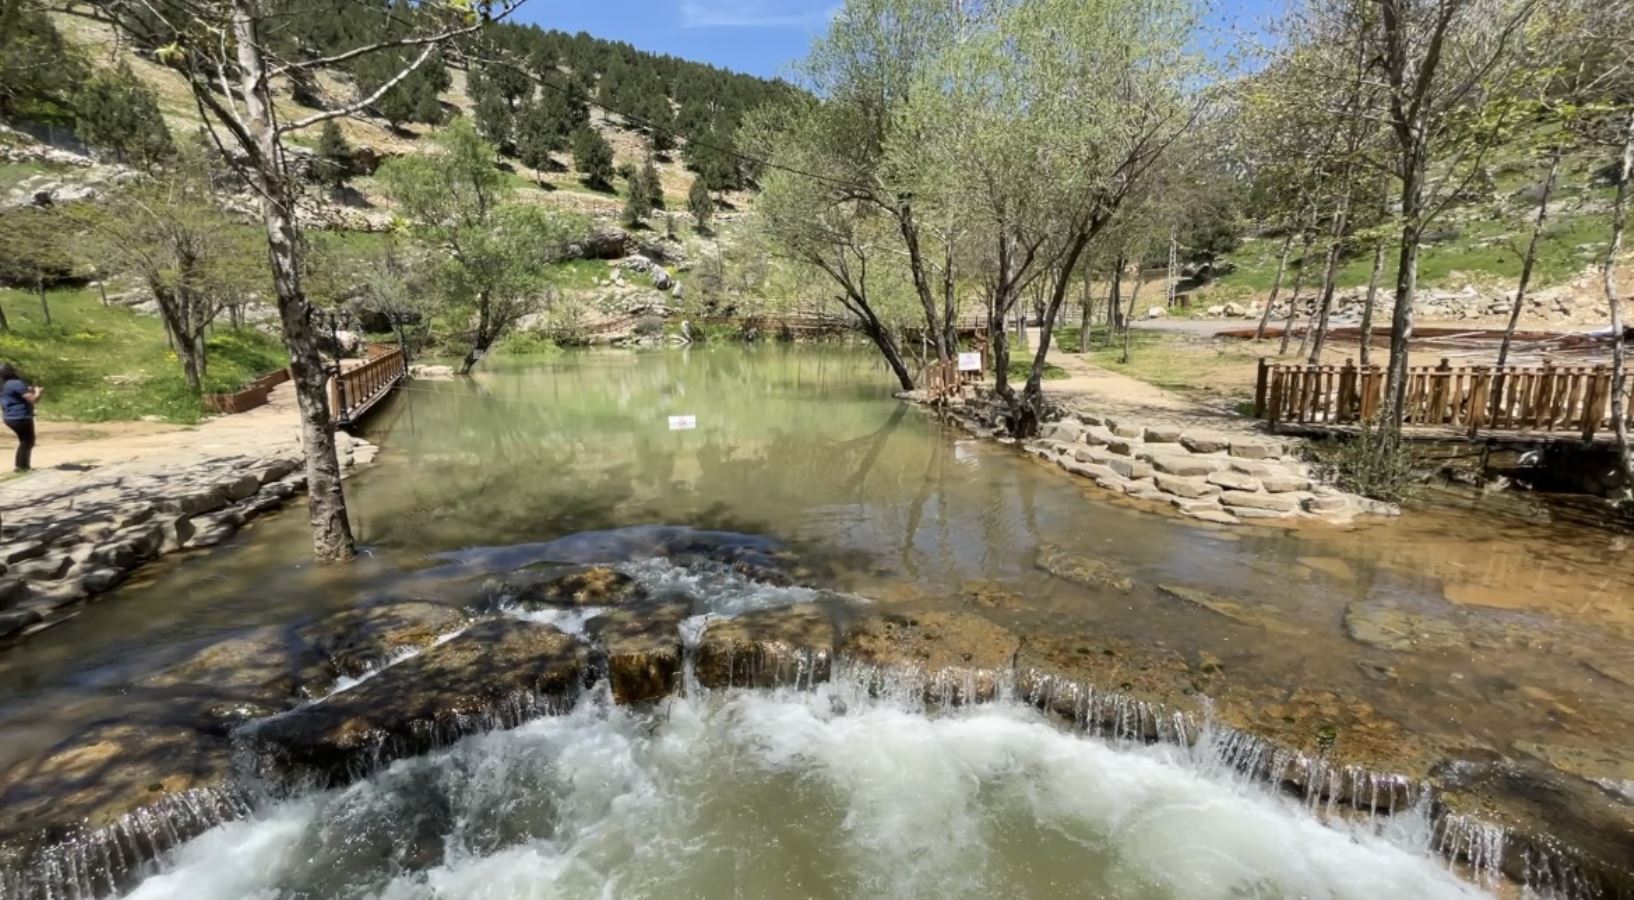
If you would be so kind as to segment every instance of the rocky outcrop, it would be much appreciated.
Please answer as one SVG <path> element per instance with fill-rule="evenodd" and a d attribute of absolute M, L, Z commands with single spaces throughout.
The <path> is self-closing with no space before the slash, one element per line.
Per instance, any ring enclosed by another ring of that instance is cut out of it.
<path fill-rule="evenodd" d="M 289 441 L 274 441 L 260 451 L 181 459 L 138 473 L 99 470 L 45 482 L 31 478 L 0 492 L 5 507 L 0 527 L 0 607 L 0 642 L 38 632 L 69 617 L 78 603 L 113 589 L 143 565 L 165 554 L 214 546 L 226 541 L 256 517 L 279 508 L 306 488 L 298 449 Z M 340 460 L 348 473 L 374 460 L 375 446 L 342 433 L 338 435 Z"/>
<path fill-rule="evenodd" d="M 422 752 L 477 730 L 513 725 L 540 713 L 569 705 L 584 685 L 590 666 L 587 646 L 552 626 L 505 618 L 486 620 L 430 651 L 391 667 L 352 688 L 262 722 L 252 732 L 257 772 L 275 779 L 310 778 L 326 784 L 344 783 L 366 768 Z"/>
<path fill-rule="evenodd" d="M 1044 544 L 1037 549 L 1035 560 L 1037 567 L 1057 577 L 1087 586 L 1111 591 L 1128 592 L 1133 586 L 1133 580 L 1119 566 L 1107 560 L 1076 554 L 1056 545 Z"/>
<path fill-rule="evenodd" d="M 587 633 L 596 644 L 599 656 L 604 660 L 607 681 L 616 702 L 623 704 L 637 704 L 661 699 L 673 693 L 679 683 L 682 666 L 681 624 L 689 615 L 688 606 L 678 603 L 660 604 L 630 604 L 597 616 L 587 624 Z"/>
<path fill-rule="evenodd" d="M 707 687 L 768 687 L 780 685 L 808 685 L 829 680 L 837 633 L 828 611 L 817 604 L 802 604 L 782 609 L 759 611 L 730 619 L 710 621 L 695 649 L 695 673 L 700 685 Z"/>
<path fill-rule="evenodd" d="M 858 663 L 889 673 L 905 669 L 921 678 L 922 684 L 908 686 L 912 689 L 922 689 L 928 699 L 946 702 L 977 702 L 992 699 L 1013 665 L 1020 641 L 1009 631 L 983 617 L 967 613 L 925 612 L 910 615 L 886 614 L 860 621 L 843 639 L 838 652 L 849 662 Z"/>

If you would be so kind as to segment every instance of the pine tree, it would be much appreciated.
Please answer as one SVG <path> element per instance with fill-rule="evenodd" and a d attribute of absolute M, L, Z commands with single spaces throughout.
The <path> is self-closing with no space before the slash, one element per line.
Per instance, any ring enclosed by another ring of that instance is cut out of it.
<path fill-rule="evenodd" d="M 159 109 L 155 93 L 139 80 L 124 62 L 115 69 L 96 72 L 82 87 L 75 98 L 76 130 L 80 138 L 91 146 L 107 151 L 119 160 L 146 168 L 174 154 L 174 145 Z"/>
<path fill-rule="evenodd" d="M 336 190 L 353 175 L 353 151 L 334 119 L 324 122 L 317 145 L 312 170 L 313 179 Z"/>
<path fill-rule="evenodd" d="M 613 171 L 613 152 L 607 142 L 593 129 L 587 126 L 582 126 L 574 133 L 572 148 L 574 164 L 589 185 L 603 189 L 610 188 Z"/>
<path fill-rule="evenodd" d="M 647 191 L 648 204 L 650 209 L 663 209 L 665 204 L 662 183 L 653 156 L 649 154 L 645 159 L 639 174 L 640 181 Z"/>
<path fill-rule="evenodd" d="M 553 118 L 545 101 L 537 101 L 522 108 L 516 118 L 516 151 L 518 159 L 524 164 L 540 172 L 551 169 L 555 164 L 551 154 L 566 149 L 568 143 L 565 133 L 560 130 L 560 123 Z"/>
<path fill-rule="evenodd" d="M 636 171 L 634 176 L 627 181 L 627 195 L 622 217 L 627 225 L 634 227 L 640 225 L 643 219 L 652 211 L 651 196 L 651 188 L 648 182 L 647 169 L 645 168 Z"/>
<path fill-rule="evenodd" d="M 714 203 L 707 185 L 702 177 L 695 177 L 692 182 L 688 195 L 688 209 L 694 219 L 697 229 L 701 231 L 707 229 L 714 210 Z"/>

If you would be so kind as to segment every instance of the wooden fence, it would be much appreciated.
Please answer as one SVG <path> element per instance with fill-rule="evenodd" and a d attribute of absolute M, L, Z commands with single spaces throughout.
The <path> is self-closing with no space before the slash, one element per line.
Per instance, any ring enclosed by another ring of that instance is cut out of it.
<path fill-rule="evenodd" d="M 1445 358 L 1436 366 L 1408 367 L 1403 425 L 1462 430 L 1473 438 L 1479 431 L 1577 433 L 1587 442 L 1601 431 L 1610 431 L 1611 372 L 1607 366 L 1454 366 Z M 1383 407 L 1386 376 L 1382 366 L 1356 367 L 1351 360 L 1342 365 L 1276 365 L 1261 359 L 1255 393 L 1255 415 L 1275 426 L 1280 423 L 1346 425 L 1375 419 Z"/>
<path fill-rule="evenodd" d="M 329 384 L 331 412 L 335 422 L 340 425 L 351 425 L 389 393 L 407 375 L 407 362 L 400 349 L 386 345 L 370 345 L 364 363 L 342 373 L 338 378 L 331 378 Z"/>

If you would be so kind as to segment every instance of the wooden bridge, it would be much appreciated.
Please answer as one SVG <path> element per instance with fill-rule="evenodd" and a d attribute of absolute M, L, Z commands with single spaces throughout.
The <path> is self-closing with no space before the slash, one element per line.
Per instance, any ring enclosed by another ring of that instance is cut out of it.
<path fill-rule="evenodd" d="M 337 426 L 346 427 L 355 424 L 407 377 L 407 361 L 401 349 L 389 345 L 369 344 L 363 362 L 344 369 L 338 377 L 331 377 L 328 384 L 331 414 Z"/>
<path fill-rule="evenodd" d="M 1610 403 L 1613 388 L 1610 368 L 1603 366 L 1454 366 L 1445 358 L 1436 366 L 1409 366 L 1403 422 L 1410 435 L 1436 439 L 1476 439 L 1482 435 L 1542 441 L 1580 439 L 1586 443 L 1611 434 Z M 1274 430 L 1345 431 L 1377 418 L 1383 406 L 1386 374 L 1380 366 L 1279 364 L 1260 360 L 1253 412 Z"/>

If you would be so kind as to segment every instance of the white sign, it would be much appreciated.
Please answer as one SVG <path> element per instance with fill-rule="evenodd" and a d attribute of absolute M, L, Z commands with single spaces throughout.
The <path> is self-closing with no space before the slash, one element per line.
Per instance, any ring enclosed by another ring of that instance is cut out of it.
<path fill-rule="evenodd" d="M 958 354 L 957 367 L 959 372 L 978 372 L 982 370 L 981 352 L 962 352 Z"/>
<path fill-rule="evenodd" d="M 683 430 L 693 430 L 697 427 L 696 416 L 692 415 L 685 415 L 681 416 L 668 416 L 668 426 L 670 431 Z"/>

